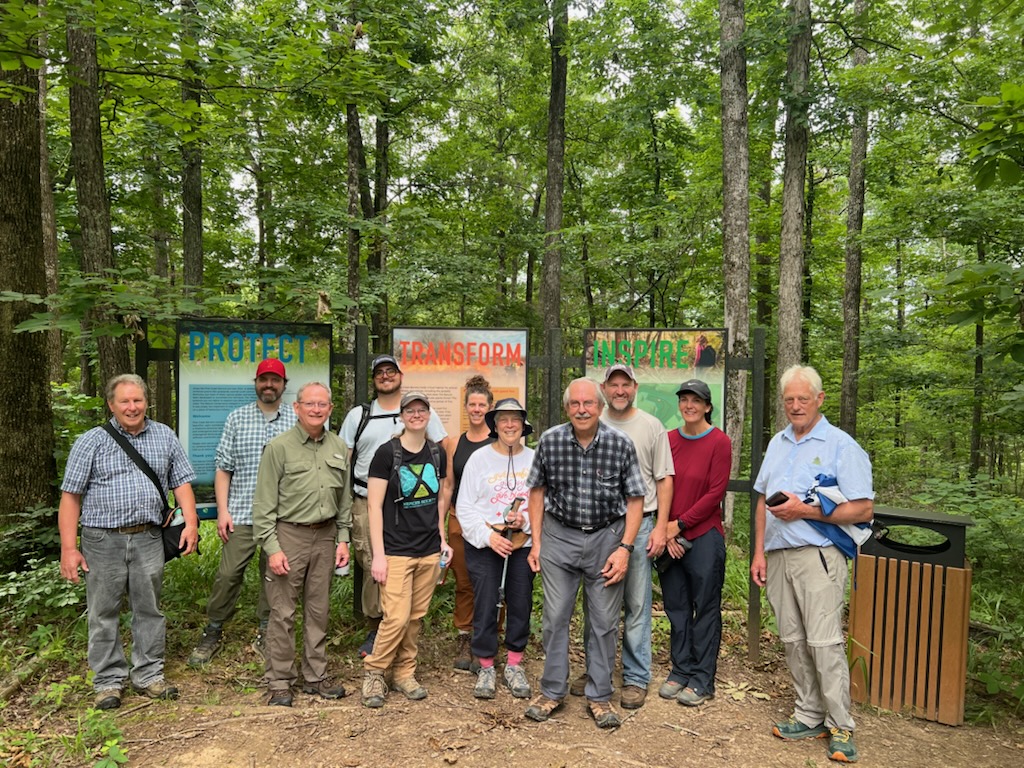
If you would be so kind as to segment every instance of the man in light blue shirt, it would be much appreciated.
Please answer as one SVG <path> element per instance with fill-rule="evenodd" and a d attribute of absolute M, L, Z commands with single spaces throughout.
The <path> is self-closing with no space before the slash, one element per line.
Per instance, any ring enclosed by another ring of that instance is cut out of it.
<path fill-rule="evenodd" d="M 217 532 L 223 543 L 220 562 L 207 607 L 208 622 L 199 643 L 188 658 L 188 666 L 196 667 L 208 664 L 220 646 L 223 624 L 233 617 L 247 567 L 258 548 L 253 533 L 252 504 L 259 464 L 265 445 L 273 438 L 289 430 L 297 421 L 293 408 L 279 406 L 287 384 L 285 365 L 278 359 L 267 358 L 257 366 L 255 382 L 255 401 L 232 411 L 228 416 L 215 454 L 216 468 L 214 487 L 217 506 Z M 262 656 L 264 652 L 264 637 L 270 611 L 265 591 L 266 555 L 261 551 L 259 560 L 260 586 L 257 610 L 258 628 L 253 648 Z"/>
<path fill-rule="evenodd" d="M 772 438 L 754 486 L 758 495 L 751 574 L 756 585 L 764 587 L 774 611 L 794 685 L 795 709 L 789 720 L 773 726 L 774 735 L 785 740 L 829 738 L 828 758 L 843 762 L 855 762 L 858 757 L 853 741 L 854 722 L 850 713 L 849 669 L 846 658 L 842 622 L 848 572 L 847 558 L 826 532 L 832 526 L 870 522 L 873 515 L 873 491 L 870 458 L 851 436 L 831 425 L 819 411 L 825 397 L 819 374 L 811 367 L 791 366 L 779 379 L 788 426 Z M 804 500 L 819 475 L 834 476 L 845 499 L 828 515 Z"/>

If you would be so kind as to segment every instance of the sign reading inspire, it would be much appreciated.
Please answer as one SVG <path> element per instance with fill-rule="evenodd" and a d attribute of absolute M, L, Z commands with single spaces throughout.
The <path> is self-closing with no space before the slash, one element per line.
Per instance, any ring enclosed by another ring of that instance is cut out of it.
<path fill-rule="evenodd" d="M 186 348 L 189 361 L 204 360 L 211 363 L 218 362 L 229 362 L 233 363 L 248 362 L 256 364 L 265 359 L 273 357 L 280 359 L 286 365 L 293 362 L 304 363 L 306 356 L 306 346 L 311 336 L 304 334 L 293 335 L 286 333 L 277 334 L 264 332 L 236 332 L 226 333 L 218 331 L 203 332 L 198 330 L 193 330 L 188 333 Z"/>
<path fill-rule="evenodd" d="M 673 339 L 658 339 L 651 341 L 641 338 L 604 338 L 596 339 L 592 349 L 592 359 L 587 362 L 595 367 L 606 368 L 617 363 L 622 363 L 637 367 L 686 369 L 692 366 L 690 343 L 691 339 L 684 337 Z"/>

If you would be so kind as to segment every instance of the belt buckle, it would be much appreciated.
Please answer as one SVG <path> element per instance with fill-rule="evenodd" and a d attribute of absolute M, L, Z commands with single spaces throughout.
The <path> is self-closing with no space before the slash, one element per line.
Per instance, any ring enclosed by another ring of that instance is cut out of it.
<path fill-rule="evenodd" d="M 585 533 L 588 534 L 598 530 L 598 527 L 591 525 L 592 526 L 580 526 L 580 530 Z"/>

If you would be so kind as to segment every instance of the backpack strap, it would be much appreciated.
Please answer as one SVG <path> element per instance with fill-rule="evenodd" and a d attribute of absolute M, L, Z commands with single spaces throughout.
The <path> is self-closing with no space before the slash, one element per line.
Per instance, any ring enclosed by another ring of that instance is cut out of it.
<path fill-rule="evenodd" d="M 358 455 L 358 443 L 369 422 L 372 408 L 372 401 L 360 404 L 361 412 L 360 419 L 353 442 L 353 447 L 350 453 L 350 490 L 356 485 L 362 487 L 366 487 L 365 481 L 357 480 L 355 476 L 355 468 Z"/>

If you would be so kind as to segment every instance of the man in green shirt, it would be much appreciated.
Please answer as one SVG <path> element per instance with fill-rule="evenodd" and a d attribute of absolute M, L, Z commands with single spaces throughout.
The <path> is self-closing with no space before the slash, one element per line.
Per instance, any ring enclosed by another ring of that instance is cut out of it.
<path fill-rule="evenodd" d="M 299 595 L 304 592 L 302 692 L 334 700 L 345 695 L 344 687 L 327 679 L 326 637 L 329 611 L 329 590 L 334 568 L 348 563 L 351 520 L 351 498 L 348 492 L 348 448 L 339 436 L 324 428 L 332 410 L 330 389 L 325 385 L 314 382 L 300 387 L 294 407 L 299 423 L 267 444 L 259 466 L 253 505 L 254 535 L 269 558 L 266 589 L 270 612 L 266 641 L 266 674 L 270 695 L 269 705 L 291 706 L 293 700 L 291 688 L 298 678 L 295 660 L 294 618 Z"/>

